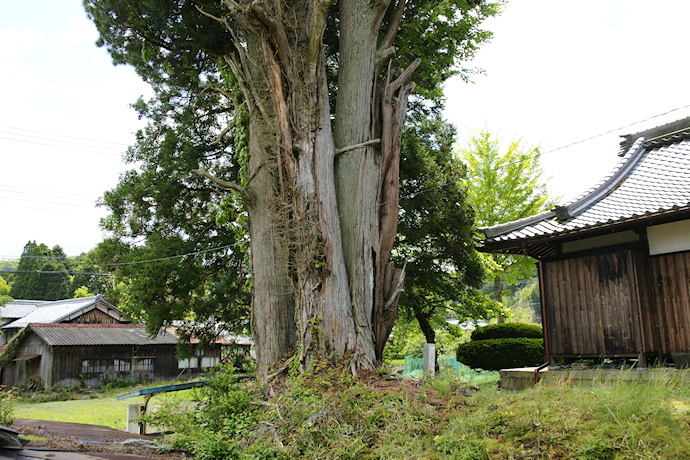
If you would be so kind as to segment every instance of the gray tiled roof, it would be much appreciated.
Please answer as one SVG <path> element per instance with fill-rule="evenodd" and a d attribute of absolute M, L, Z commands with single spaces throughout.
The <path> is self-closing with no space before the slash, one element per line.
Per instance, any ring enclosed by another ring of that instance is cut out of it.
<path fill-rule="evenodd" d="M 16 319 L 21 318 L 29 314 L 38 308 L 35 304 L 26 303 L 8 302 L 0 308 L 0 318 L 9 319 Z"/>
<path fill-rule="evenodd" d="M 590 229 L 680 210 L 690 210 L 690 118 L 641 133 L 651 137 L 628 136 L 621 144 L 626 149 L 621 162 L 599 184 L 564 206 L 522 220 L 480 229 L 486 236 L 483 245 L 552 236 Z M 673 132 L 668 132 L 669 127 L 673 128 Z"/>
<path fill-rule="evenodd" d="M 102 304 L 109 310 L 115 311 L 121 314 L 122 312 L 106 302 L 102 295 L 56 301 L 44 302 L 35 304 L 35 308 L 23 316 L 19 316 L 17 320 L 2 327 L 5 328 L 20 328 L 25 327 L 31 323 L 56 323 L 62 321 L 79 312 L 87 311 L 98 304 Z"/>
<path fill-rule="evenodd" d="M 18 299 L 6 303 L 0 307 L 0 318 L 11 319 L 15 319 L 24 317 L 38 308 L 51 303 L 50 301 L 36 300 L 26 300 Z"/>
<path fill-rule="evenodd" d="M 40 324 L 32 323 L 29 328 L 46 343 L 51 346 L 85 346 L 108 345 L 141 345 L 164 344 L 177 344 L 177 338 L 173 335 L 164 331 L 154 338 L 150 338 L 143 325 L 119 324 L 108 325 L 86 324 Z"/>

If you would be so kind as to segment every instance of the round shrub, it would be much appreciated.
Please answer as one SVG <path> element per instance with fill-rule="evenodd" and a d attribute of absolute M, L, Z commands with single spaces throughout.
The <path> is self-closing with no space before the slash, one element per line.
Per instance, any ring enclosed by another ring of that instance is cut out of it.
<path fill-rule="evenodd" d="M 480 368 L 486 370 L 493 370 L 537 366 L 544 363 L 545 357 L 543 338 L 523 338 L 500 338 L 472 341 L 460 344 L 457 350 L 457 360 L 462 363 L 472 368 Z"/>
<path fill-rule="evenodd" d="M 542 327 L 536 324 L 520 323 L 504 323 L 500 324 L 493 324 L 478 328 L 473 331 L 471 335 L 471 340 L 474 341 L 490 339 L 507 338 L 542 338 L 543 334 Z"/>

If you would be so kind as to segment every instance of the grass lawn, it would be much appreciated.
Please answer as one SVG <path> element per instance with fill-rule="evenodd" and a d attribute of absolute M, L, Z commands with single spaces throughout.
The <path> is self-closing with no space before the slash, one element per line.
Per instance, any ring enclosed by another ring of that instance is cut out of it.
<path fill-rule="evenodd" d="M 116 396 L 133 391 L 132 389 L 124 389 L 91 399 L 84 399 L 38 403 L 17 402 L 14 406 L 14 418 L 82 423 L 108 426 L 120 430 L 124 430 L 126 426 L 127 405 L 131 404 L 144 403 L 144 396 L 130 398 L 123 400 L 117 400 Z M 153 409 L 165 402 L 180 401 L 192 401 L 194 389 L 156 395 L 150 399 L 148 409 Z"/>

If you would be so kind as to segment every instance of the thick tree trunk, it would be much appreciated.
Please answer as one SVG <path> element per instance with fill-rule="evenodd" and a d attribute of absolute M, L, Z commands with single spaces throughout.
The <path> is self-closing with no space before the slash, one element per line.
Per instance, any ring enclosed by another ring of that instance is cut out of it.
<path fill-rule="evenodd" d="M 374 309 L 376 268 L 379 238 L 378 206 L 380 195 L 380 146 L 369 145 L 343 152 L 336 160 L 336 182 L 343 237 L 343 248 L 356 324 L 357 339 L 361 351 L 357 357 L 359 366 L 374 368 L 376 360 L 372 322 Z M 339 48 L 338 94 L 336 104 L 335 142 L 340 149 L 367 143 L 377 138 L 373 115 L 375 99 L 374 88 L 378 28 L 384 11 L 372 9 L 370 0 L 339 1 L 341 38 Z"/>
<path fill-rule="evenodd" d="M 425 315 L 423 311 L 417 308 L 413 308 L 414 315 L 418 322 L 421 330 L 425 337 L 426 343 L 435 343 L 435 330 L 431 325 L 429 321 L 429 315 Z"/>
<path fill-rule="evenodd" d="M 377 50 L 380 24 L 390 0 L 340 0 L 339 89 L 334 121 L 330 113 L 322 39 L 329 0 L 314 0 L 306 2 L 225 2 L 239 23 L 244 24 L 243 40 L 236 39 L 239 53 L 226 58 L 242 89 L 249 108 L 249 178 L 246 193 L 250 227 L 253 277 L 252 330 L 256 342 L 259 376 L 268 376 L 270 365 L 297 346 L 300 365 L 305 369 L 316 359 L 336 360 L 346 358 L 353 372 L 375 368 L 392 328 L 405 274 L 389 262 L 396 231 L 398 206 L 400 139 L 410 85 L 403 85 L 411 70 L 400 78 L 377 85 L 377 76 L 383 62 L 391 59 L 393 53 Z M 390 33 L 383 42 L 388 49 L 392 40 Z M 403 1 L 397 11 L 402 14 Z"/>

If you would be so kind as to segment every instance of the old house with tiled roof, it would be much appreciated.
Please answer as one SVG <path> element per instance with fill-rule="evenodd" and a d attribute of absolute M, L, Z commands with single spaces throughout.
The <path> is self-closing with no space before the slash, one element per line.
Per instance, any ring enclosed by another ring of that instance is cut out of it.
<path fill-rule="evenodd" d="M 26 329 L 20 337 L 11 358 L 0 370 L 0 380 L 6 387 L 19 386 L 33 378 L 39 378 L 45 387 L 59 385 L 72 385 L 82 378 L 89 386 L 98 387 L 106 379 L 126 378 L 141 380 L 171 380 L 177 378 L 191 378 L 199 375 L 204 369 L 220 363 L 222 347 L 230 345 L 224 340 L 218 341 L 208 348 L 202 349 L 193 343 L 194 356 L 178 360 L 176 355 L 179 336 L 172 330 L 163 330 L 153 338 L 148 335 L 143 325 L 133 325 L 123 312 L 109 303 L 101 295 L 82 298 L 48 301 L 17 300 L 0 307 L 0 316 L 3 322 L 0 352 L 4 354 L 5 345 L 20 331 Z"/>
<path fill-rule="evenodd" d="M 106 301 L 102 295 L 54 301 L 18 300 L 7 303 L 0 307 L 0 317 L 2 321 L 2 329 L 4 337 L 10 338 L 13 332 L 26 326 L 31 323 L 63 323 L 86 324 L 112 324 L 129 323 L 130 319 L 120 310 Z"/>
<path fill-rule="evenodd" d="M 545 346 L 548 360 L 587 358 L 638 358 L 642 364 L 658 359 L 671 362 L 673 353 L 690 351 L 690 118 L 624 137 L 619 154 L 621 161 L 613 171 L 596 186 L 569 203 L 529 218 L 481 229 L 485 236 L 480 251 L 530 256 L 537 259 L 540 279 Z"/>

